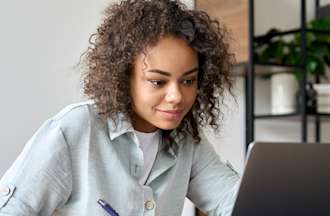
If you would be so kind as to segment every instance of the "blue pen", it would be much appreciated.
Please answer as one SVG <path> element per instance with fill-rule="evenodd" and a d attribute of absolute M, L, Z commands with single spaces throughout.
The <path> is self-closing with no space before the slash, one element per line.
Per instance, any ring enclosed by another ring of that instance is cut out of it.
<path fill-rule="evenodd" d="M 101 206 L 109 215 L 114 216 L 119 216 L 119 215 L 108 203 L 101 199 L 100 199 L 96 202 L 101 205 Z"/>

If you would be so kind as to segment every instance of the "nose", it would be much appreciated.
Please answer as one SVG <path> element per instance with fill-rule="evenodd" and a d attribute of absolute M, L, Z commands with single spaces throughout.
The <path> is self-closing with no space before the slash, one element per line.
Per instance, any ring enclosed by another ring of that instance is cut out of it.
<path fill-rule="evenodd" d="M 181 91 L 178 85 L 173 85 L 169 87 L 166 95 L 165 100 L 169 103 L 173 104 L 177 104 L 181 102 L 182 102 L 183 98 L 182 92 Z"/>

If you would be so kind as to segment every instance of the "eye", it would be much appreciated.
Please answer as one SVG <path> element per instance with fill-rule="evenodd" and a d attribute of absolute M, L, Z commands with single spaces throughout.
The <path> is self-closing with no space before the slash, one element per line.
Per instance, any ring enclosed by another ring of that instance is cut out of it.
<path fill-rule="evenodd" d="M 163 86 L 166 82 L 163 80 L 149 80 L 150 83 L 155 87 L 159 87 Z"/>
<path fill-rule="evenodd" d="M 196 79 L 197 78 L 193 78 L 189 79 L 183 80 L 183 84 L 189 86 L 194 84 Z"/>

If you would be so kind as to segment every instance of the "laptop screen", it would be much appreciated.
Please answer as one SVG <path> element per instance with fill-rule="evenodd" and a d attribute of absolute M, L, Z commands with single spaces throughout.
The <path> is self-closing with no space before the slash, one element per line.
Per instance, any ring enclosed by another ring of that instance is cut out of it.
<path fill-rule="evenodd" d="M 259 143 L 254 143 L 249 149 L 248 158 L 237 196 L 232 215 L 237 216 L 251 215 L 258 216 L 315 215 L 330 215 L 330 144 L 296 143 Z"/>

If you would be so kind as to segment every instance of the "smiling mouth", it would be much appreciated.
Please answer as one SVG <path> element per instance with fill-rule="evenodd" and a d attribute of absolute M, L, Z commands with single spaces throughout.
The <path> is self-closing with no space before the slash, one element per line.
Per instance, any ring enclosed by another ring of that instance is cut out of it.
<path fill-rule="evenodd" d="M 169 120 L 179 120 L 181 117 L 183 113 L 183 109 L 181 110 L 163 110 L 157 109 L 157 110 L 161 115 L 164 119 Z"/>
<path fill-rule="evenodd" d="M 158 111 L 170 113 L 182 113 L 183 109 L 177 110 L 164 110 L 158 109 Z"/>

